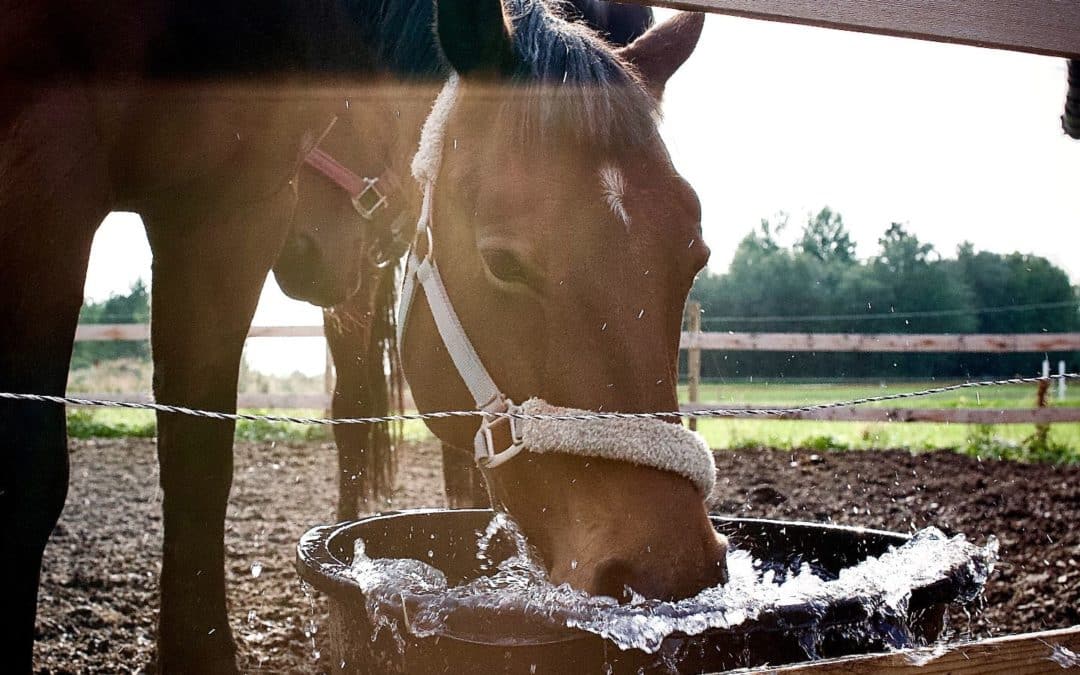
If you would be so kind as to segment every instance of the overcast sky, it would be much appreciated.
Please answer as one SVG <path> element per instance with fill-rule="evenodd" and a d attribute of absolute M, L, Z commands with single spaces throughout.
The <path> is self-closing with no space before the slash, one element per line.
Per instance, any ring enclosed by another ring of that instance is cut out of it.
<path fill-rule="evenodd" d="M 978 248 L 1000 252 L 1023 251 L 1045 256 L 1067 270 L 1075 284 L 1080 282 L 1080 143 L 1063 136 L 1059 120 L 1065 97 L 1065 62 L 1059 59 L 710 15 L 696 53 L 668 85 L 662 130 L 677 167 L 697 189 L 702 200 L 704 235 L 713 252 L 711 268 L 725 270 L 739 240 L 762 218 L 786 211 L 795 225 L 826 204 L 842 214 L 864 257 L 876 252 L 878 238 L 891 222 L 901 222 L 944 255 L 952 255 L 958 243 L 970 239 Z M 116 214 L 106 221 L 95 241 L 86 287 L 86 295 L 97 300 L 127 289 L 137 277 L 149 278 L 150 255 L 137 218 Z M 324 361 L 320 340 L 250 341 L 248 360 L 262 370 L 320 372 Z M 285 299 L 270 279 L 256 316 L 258 325 L 320 323 L 317 309 Z"/>

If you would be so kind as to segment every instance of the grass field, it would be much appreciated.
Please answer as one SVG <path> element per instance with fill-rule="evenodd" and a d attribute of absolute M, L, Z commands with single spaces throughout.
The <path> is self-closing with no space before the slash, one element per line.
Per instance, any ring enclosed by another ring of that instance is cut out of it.
<path fill-rule="evenodd" d="M 953 424 L 735 420 L 701 420 L 698 428 L 711 447 L 718 449 L 764 447 L 826 450 L 904 448 L 916 451 L 946 448 L 986 458 L 1007 458 L 1080 463 L 1080 424 L 1054 424 L 1047 435 L 1041 437 L 1033 425 L 1002 425 L 988 426 Z M 885 384 L 863 383 L 824 384 L 710 383 L 701 386 L 701 402 L 737 405 L 795 406 L 854 399 L 869 396 L 941 386 L 952 382 L 923 381 Z M 149 437 L 155 434 L 154 414 L 148 412 L 110 409 L 71 409 L 68 414 L 70 436 L 77 438 L 131 436 Z M 1035 399 L 1034 385 L 962 391 L 893 403 L 898 407 L 1017 408 L 1034 406 Z M 330 440 L 329 428 L 242 421 L 237 425 L 237 437 L 246 440 Z M 1080 386 L 1072 386 L 1065 400 L 1060 401 L 1051 393 L 1052 405 L 1080 406 Z M 420 422 L 405 424 L 405 437 L 418 440 L 431 437 Z M 322 411 L 304 410 L 248 411 L 318 417 Z M 686 386 L 680 386 L 680 399 L 686 400 Z"/>

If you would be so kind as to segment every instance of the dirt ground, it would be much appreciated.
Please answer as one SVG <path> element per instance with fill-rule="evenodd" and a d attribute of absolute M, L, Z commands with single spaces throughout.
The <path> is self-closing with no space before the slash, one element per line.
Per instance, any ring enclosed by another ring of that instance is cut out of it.
<path fill-rule="evenodd" d="M 991 533 L 1001 540 L 1003 560 L 989 584 L 985 611 L 961 627 L 981 636 L 1080 625 L 1080 469 L 976 460 L 946 452 L 913 455 L 904 451 L 819 453 L 763 450 L 717 453 L 720 478 L 714 501 L 717 512 L 859 525 L 904 531 L 933 524 L 949 532 L 963 532 L 980 544 Z M 154 443 L 146 440 L 100 440 L 72 442 L 72 481 L 67 507 L 46 553 L 38 612 L 36 670 L 42 673 L 152 671 L 161 532 L 160 504 Z M 321 634 L 309 635 L 326 613 L 322 599 L 306 597 L 292 568 L 295 542 L 308 527 L 332 521 L 335 453 L 331 444 L 239 443 L 227 534 L 230 612 L 245 671 L 314 672 L 330 669 L 315 656 Z M 400 489 L 388 509 L 441 505 L 441 467 L 436 444 L 408 446 L 403 454 Z"/>

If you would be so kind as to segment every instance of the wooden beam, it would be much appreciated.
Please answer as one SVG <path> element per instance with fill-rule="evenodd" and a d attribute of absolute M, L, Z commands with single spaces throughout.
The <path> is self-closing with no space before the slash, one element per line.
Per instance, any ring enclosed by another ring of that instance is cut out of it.
<path fill-rule="evenodd" d="M 824 352 L 955 352 L 1022 353 L 1080 351 L 1080 333 L 1014 334 L 859 334 L 833 333 L 741 333 L 711 332 L 699 333 L 683 332 L 680 347 L 686 349 L 739 351 Z M 74 341 L 110 341 L 125 340 L 136 341 L 149 339 L 149 327 L 144 324 L 79 324 Z M 275 337 L 324 337 L 323 327 L 319 325 L 294 325 L 290 326 L 251 326 L 248 338 Z"/>
<path fill-rule="evenodd" d="M 991 409 L 967 408 L 884 408 L 860 406 L 854 407 L 822 409 L 771 415 L 755 414 L 752 410 L 778 410 L 783 408 L 771 406 L 764 407 L 734 406 L 719 404 L 680 404 L 681 411 L 700 410 L 724 410 L 732 413 L 715 419 L 747 419 L 768 420 L 862 422 L 878 423 L 891 422 L 919 423 L 988 424 L 1043 424 L 1080 422 L 1080 407 Z"/>
<path fill-rule="evenodd" d="M 811 663 L 769 668 L 766 672 L 781 675 L 827 673 L 856 675 L 876 673 L 900 674 L 917 673 L 922 675 L 949 674 L 961 675 L 993 672 L 1014 675 L 1063 672 L 1080 667 L 1076 654 L 1080 649 L 1080 626 L 1064 629 L 1007 636 L 962 644 L 895 651 L 888 654 L 824 660 Z"/>
<path fill-rule="evenodd" d="M 1028 334 L 859 334 L 833 333 L 731 333 L 713 332 L 694 334 L 683 332 L 680 347 L 686 349 L 697 347 L 706 350 L 743 351 L 820 352 L 945 352 L 1030 353 L 1074 351 L 1080 350 L 1080 333 Z"/>
<path fill-rule="evenodd" d="M 280 393 L 239 393 L 237 403 L 239 408 L 284 409 L 305 409 L 323 411 L 329 408 L 330 402 L 330 396 L 323 393 L 314 394 Z M 76 398 L 106 400 L 137 403 L 150 403 L 155 400 L 150 393 L 96 392 L 87 393 L 79 392 L 68 392 L 68 396 Z"/>
<path fill-rule="evenodd" d="M 825 2 L 818 0 L 627 0 L 639 4 L 646 4 L 830 28 L 1071 58 L 1080 58 L 1080 2 L 1069 0 L 832 0 Z"/>
<path fill-rule="evenodd" d="M 75 341 L 116 341 L 120 340 L 135 341 L 149 340 L 149 326 L 145 324 L 79 324 L 76 330 Z M 291 325 L 289 326 L 250 326 L 248 338 L 277 337 L 324 337 L 322 325 Z"/>

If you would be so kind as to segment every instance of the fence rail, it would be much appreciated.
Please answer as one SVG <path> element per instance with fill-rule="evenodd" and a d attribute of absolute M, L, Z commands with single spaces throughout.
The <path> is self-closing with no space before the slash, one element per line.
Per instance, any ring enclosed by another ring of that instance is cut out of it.
<path fill-rule="evenodd" d="M 1026 334 L 893 334 L 694 332 L 687 331 L 681 334 L 680 348 L 690 350 L 814 352 L 949 352 L 1030 353 L 1080 351 L 1080 333 Z M 149 327 L 145 324 L 80 324 L 76 331 L 75 341 L 139 341 L 149 339 Z M 249 338 L 280 337 L 323 337 L 323 327 L 319 325 L 290 325 L 286 326 L 251 326 Z"/>
<path fill-rule="evenodd" d="M 821 352 L 849 352 L 860 353 L 883 352 L 913 352 L 917 353 L 942 352 L 1027 353 L 1075 351 L 1080 350 L 1080 333 L 1028 334 L 873 334 L 811 333 L 683 332 L 679 346 L 684 349 L 739 351 Z"/>
<path fill-rule="evenodd" d="M 700 383 L 700 352 L 710 350 L 808 352 L 950 352 L 1035 353 L 1080 351 L 1080 333 L 1034 334 L 975 334 L 961 335 L 915 334 L 729 333 L 690 330 L 681 335 L 680 348 L 688 350 L 690 368 L 689 377 L 692 384 Z M 792 412 L 764 418 L 747 407 L 745 415 L 739 412 L 740 406 L 720 405 L 697 402 L 697 386 L 691 388 L 689 402 L 681 406 L 681 410 L 733 409 L 732 418 L 866 422 L 907 422 L 985 424 L 1044 424 L 1080 421 L 1080 407 L 1057 407 L 1001 409 L 851 407 Z M 329 389 L 325 393 L 302 394 L 240 393 L 237 406 L 247 408 L 330 409 Z M 149 339 L 149 327 L 144 324 L 82 324 L 77 327 L 75 341 L 136 341 Z M 276 337 L 280 338 L 323 337 L 323 327 L 318 325 L 291 325 L 287 326 L 251 326 L 249 338 Z M 147 393 L 95 393 L 87 397 L 149 403 L 153 398 Z"/>
<path fill-rule="evenodd" d="M 1080 59 L 1080 2 L 1060 0 L 892 0 L 888 2 L 870 2 L 864 0 L 712 0 L 623 0 L 638 3 L 725 14 L 751 18 L 942 42 L 954 43 Z"/>

